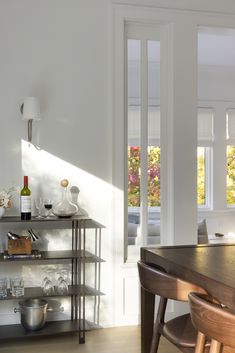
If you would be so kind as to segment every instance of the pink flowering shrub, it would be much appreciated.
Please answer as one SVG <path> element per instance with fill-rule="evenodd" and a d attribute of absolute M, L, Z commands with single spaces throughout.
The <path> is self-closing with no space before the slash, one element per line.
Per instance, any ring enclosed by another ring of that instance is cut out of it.
<path fill-rule="evenodd" d="M 140 205 L 140 150 L 140 146 L 129 146 L 128 149 L 128 206 L 133 207 L 139 207 Z M 148 148 L 148 206 L 160 206 L 160 147 L 150 146 Z"/>

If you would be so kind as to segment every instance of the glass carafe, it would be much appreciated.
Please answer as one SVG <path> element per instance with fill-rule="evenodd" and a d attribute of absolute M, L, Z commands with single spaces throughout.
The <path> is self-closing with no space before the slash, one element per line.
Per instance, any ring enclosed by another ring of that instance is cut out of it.
<path fill-rule="evenodd" d="M 68 180 L 65 179 L 61 181 L 62 193 L 62 200 L 53 207 L 53 212 L 57 217 L 64 218 L 68 218 L 74 215 L 75 215 L 78 210 L 78 207 L 73 203 L 69 200 L 68 195 Z"/>

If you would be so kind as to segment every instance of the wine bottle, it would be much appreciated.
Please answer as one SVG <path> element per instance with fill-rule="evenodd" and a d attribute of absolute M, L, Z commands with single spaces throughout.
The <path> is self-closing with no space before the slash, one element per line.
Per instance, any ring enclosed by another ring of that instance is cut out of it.
<path fill-rule="evenodd" d="M 21 219 L 24 220 L 30 220 L 31 218 L 31 192 L 28 186 L 28 176 L 24 176 L 24 186 L 20 193 L 21 205 Z"/>

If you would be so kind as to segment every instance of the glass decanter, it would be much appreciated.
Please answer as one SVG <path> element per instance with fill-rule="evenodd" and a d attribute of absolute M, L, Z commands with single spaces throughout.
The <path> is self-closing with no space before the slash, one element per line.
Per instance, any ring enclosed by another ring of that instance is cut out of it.
<path fill-rule="evenodd" d="M 71 217 L 76 214 L 77 210 L 78 212 L 78 207 L 73 203 L 69 200 L 68 195 L 68 185 L 69 183 L 67 179 L 63 179 L 60 184 L 62 188 L 62 200 L 53 207 L 53 211 L 54 215 L 60 218 L 67 218 Z"/>

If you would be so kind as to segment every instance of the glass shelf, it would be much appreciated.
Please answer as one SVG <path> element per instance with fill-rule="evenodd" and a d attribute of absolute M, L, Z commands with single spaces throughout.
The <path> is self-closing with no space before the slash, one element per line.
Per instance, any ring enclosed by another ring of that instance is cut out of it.
<path fill-rule="evenodd" d="M 67 218 L 61 218 L 54 216 L 55 217 L 45 218 L 41 218 L 39 219 L 35 217 L 33 217 L 29 220 L 23 220 L 18 216 L 10 216 L 8 217 L 4 217 L 0 219 L 0 224 L 3 223 L 12 223 L 27 224 L 38 223 L 36 224 L 53 223 L 65 223 L 80 222 L 84 222 L 85 224 L 86 229 L 100 228 L 104 228 L 104 226 L 98 222 L 88 217 L 84 216 L 75 216 Z"/>
<path fill-rule="evenodd" d="M 100 291 L 95 289 L 87 285 L 69 285 L 69 288 L 68 293 L 59 294 L 55 290 L 53 294 L 49 295 L 45 295 L 41 287 L 26 287 L 24 291 L 24 296 L 19 297 L 15 297 L 10 294 L 9 289 L 8 292 L 7 297 L 3 298 L 0 298 L 0 302 L 8 300 L 15 300 L 20 301 L 25 299 L 38 297 L 41 298 L 62 297 L 78 295 L 84 294 L 86 296 L 92 296 L 103 295 L 105 294 Z"/>
<path fill-rule="evenodd" d="M 72 332 L 79 332 L 80 330 L 79 325 L 79 321 L 73 320 L 75 321 L 66 320 L 61 321 L 47 321 L 44 327 L 39 330 L 35 331 L 29 331 L 25 330 L 21 324 L 8 325 L 0 326 L 0 338 L 1 340 L 5 339 L 18 338 L 41 336 L 47 336 L 51 335 L 67 333 Z M 85 331 L 92 329 L 99 328 L 99 326 L 92 323 L 86 320 L 85 323 Z"/>
<path fill-rule="evenodd" d="M 55 260 L 64 260 L 77 259 L 82 258 L 87 263 L 98 263 L 105 262 L 104 260 L 95 255 L 88 251 L 78 250 L 77 251 L 73 250 L 64 250 L 62 251 L 40 251 L 41 255 L 41 258 L 24 258 L 4 259 L 3 257 L 3 253 L 0 253 L 0 262 L 9 262 L 14 263 L 12 262 L 22 261 L 26 262 L 30 261 L 32 262 L 36 261 Z M 84 252 L 85 254 L 85 260 L 84 257 Z"/>

